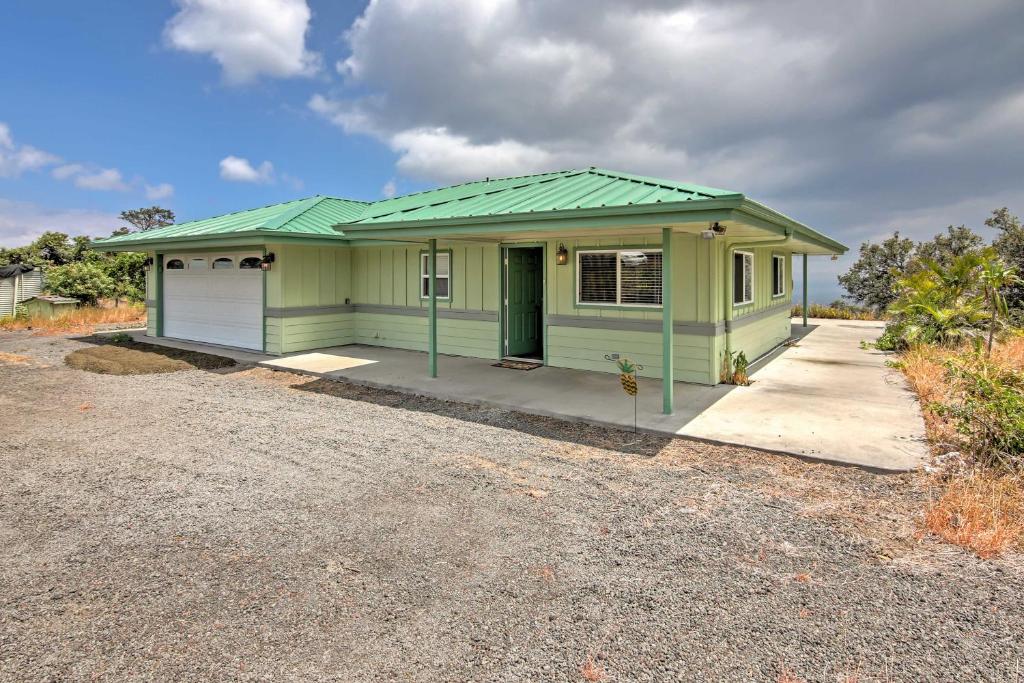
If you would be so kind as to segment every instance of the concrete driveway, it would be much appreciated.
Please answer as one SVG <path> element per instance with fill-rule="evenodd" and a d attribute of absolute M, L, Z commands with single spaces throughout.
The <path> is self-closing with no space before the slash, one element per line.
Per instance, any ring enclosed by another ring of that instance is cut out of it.
<path fill-rule="evenodd" d="M 886 354 L 860 348 L 861 340 L 873 340 L 883 331 L 881 322 L 814 320 L 807 330 L 794 320 L 795 345 L 781 348 L 754 366 L 752 386 L 675 384 L 675 414 L 668 416 L 661 413 L 661 381 L 641 378 L 636 410 L 637 430 L 665 436 L 682 436 L 888 471 L 905 471 L 920 466 L 927 454 L 923 422 L 916 402 L 900 373 L 885 366 Z M 140 340 L 233 356 L 243 362 L 441 399 L 494 406 L 526 413 L 628 429 L 634 428 L 634 401 L 621 390 L 617 374 L 546 367 L 525 371 L 493 367 L 493 360 L 446 356 L 439 356 L 439 377 L 429 378 L 425 353 L 367 346 L 351 345 L 289 355 L 285 358 L 165 339 L 153 340 L 136 333 Z"/>
<path fill-rule="evenodd" d="M 923 463 L 928 454 L 923 420 L 915 397 L 900 372 L 885 365 L 887 354 L 871 349 L 862 349 L 859 342 L 876 340 L 885 324 L 866 321 L 812 320 L 809 330 L 798 342 L 758 368 L 749 387 L 734 387 L 679 429 L 676 434 L 887 470 L 910 470 Z M 794 320 L 794 333 L 803 329 Z"/>

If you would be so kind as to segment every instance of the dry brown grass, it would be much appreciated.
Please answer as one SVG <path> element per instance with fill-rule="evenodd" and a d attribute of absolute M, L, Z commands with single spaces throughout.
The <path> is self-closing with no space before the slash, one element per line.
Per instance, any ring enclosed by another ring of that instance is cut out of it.
<path fill-rule="evenodd" d="M 93 332 L 97 326 L 113 324 L 136 324 L 143 327 L 146 323 L 146 308 L 141 305 L 131 305 L 116 308 L 84 307 L 52 319 L 40 317 L 18 318 L 8 318 L 0 319 L 0 330 L 6 331 L 31 330 L 39 334 L 60 334 L 75 333 L 88 334 Z"/>
<path fill-rule="evenodd" d="M 982 559 L 988 559 L 1012 550 L 1024 550 L 1024 482 L 1020 477 L 975 469 L 966 474 L 949 473 L 934 480 L 939 492 L 925 507 L 923 529 L 950 543 L 969 549 Z M 919 397 L 930 445 L 936 455 L 952 450 L 970 452 L 971 448 L 949 418 L 935 407 L 955 400 L 948 380 L 944 362 L 964 351 L 931 346 L 919 346 L 902 353 L 901 367 L 910 385 Z M 991 358 L 1000 365 L 1020 371 L 1024 369 L 1024 336 L 1015 336 L 996 345 Z"/>
<path fill-rule="evenodd" d="M 1019 478 L 1009 475 L 997 475 L 985 472 L 976 472 L 966 477 L 954 478 L 947 482 L 939 498 L 927 506 L 924 517 L 924 528 L 948 542 L 967 548 L 984 560 L 1014 549 L 1024 550 L 1024 485 Z"/>

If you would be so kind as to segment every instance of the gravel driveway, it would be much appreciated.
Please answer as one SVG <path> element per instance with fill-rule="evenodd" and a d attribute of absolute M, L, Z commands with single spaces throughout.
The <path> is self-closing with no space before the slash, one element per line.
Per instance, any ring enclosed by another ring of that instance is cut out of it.
<path fill-rule="evenodd" d="M 7 680 L 269 680 L 556 681 L 769 680 L 1022 680 L 1024 668 L 1024 574 L 1016 557 L 983 562 L 956 548 L 915 537 L 914 516 L 927 492 L 915 475 L 882 476 L 732 448 L 634 435 L 247 368 L 124 377 L 97 375 L 65 367 L 63 356 L 85 344 L 71 339 L 0 333 L 0 678 Z"/>

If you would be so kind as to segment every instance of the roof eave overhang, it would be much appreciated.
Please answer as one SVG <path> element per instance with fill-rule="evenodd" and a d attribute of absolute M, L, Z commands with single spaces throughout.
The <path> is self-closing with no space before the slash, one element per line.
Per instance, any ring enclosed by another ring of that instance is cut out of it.
<path fill-rule="evenodd" d="M 837 254 L 844 254 L 848 251 L 848 247 L 829 237 L 764 205 L 752 200 L 744 199 L 738 207 L 734 210 L 732 219 L 751 226 L 782 233 L 789 232 L 799 241 L 815 246 L 828 253 Z"/>
<path fill-rule="evenodd" d="M 343 245 L 349 243 L 344 235 L 330 235 L 315 233 L 282 233 L 270 230 L 251 230 L 241 232 L 204 235 L 188 235 L 172 237 L 117 241 L 109 244 L 101 240 L 90 242 L 89 248 L 96 251 L 111 252 L 161 252 L 169 248 L 176 249 L 247 246 L 272 243 L 277 244 L 299 243 L 307 245 Z"/>

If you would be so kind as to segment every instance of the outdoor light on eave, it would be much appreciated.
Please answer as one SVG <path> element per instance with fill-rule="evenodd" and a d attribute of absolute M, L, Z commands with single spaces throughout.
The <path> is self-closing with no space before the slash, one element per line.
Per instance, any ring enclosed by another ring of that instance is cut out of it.
<path fill-rule="evenodd" d="M 560 242 L 557 249 L 556 254 L 556 265 L 566 265 L 568 262 L 568 251 L 563 243 Z"/>
<path fill-rule="evenodd" d="M 261 270 L 266 271 L 271 270 L 271 265 L 275 260 L 275 254 L 272 252 L 264 256 L 260 262 L 260 266 Z"/>
<path fill-rule="evenodd" d="M 153 257 L 146 257 L 143 262 L 143 268 L 145 272 L 151 271 L 154 261 Z"/>
<path fill-rule="evenodd" d="M 726 227 L 722 225 L 717 221 L 715 221 L 708 230 L 703 231 L 700 233 L 703 239 L 713 239 L 717 236 L 725 235 L 726 231 Z"/>

